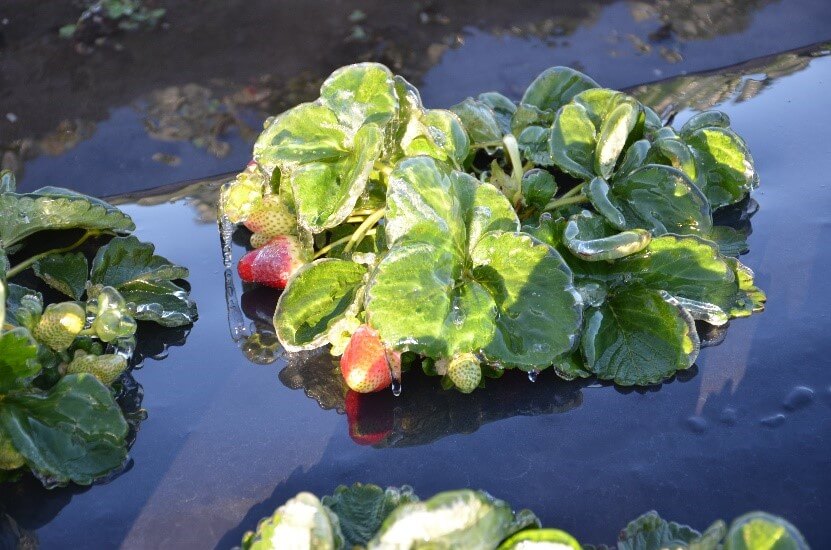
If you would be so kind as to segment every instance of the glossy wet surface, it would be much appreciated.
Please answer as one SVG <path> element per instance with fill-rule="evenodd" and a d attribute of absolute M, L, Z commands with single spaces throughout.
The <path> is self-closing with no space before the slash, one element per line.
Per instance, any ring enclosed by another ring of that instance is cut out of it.
<path fill-rule="evenodd" d="M 609 386 L 561 383 L 544 371 L 534 385 L 523 375 L 506 378 L 469 397 L 438 390 L 438 379 L 405 376 L 403 396 L 380 395 L 371 397 L 363 430 L 385 435 L 374 448 L 353 442 L 337 386 L 326 385 L 326 358 L 254 365 L 230 338 L 217 227 L 210 219 L 211 184 L 187 188 L 194 200 L 147 196 L 123 206 L 136 219 L 138 237 L 156 242 L 160 254 L 188 266 L 201 317 L 182 346 L 170 347 L 163 361 L 148 360 L 134 375 L 144 388 L 143 406 L 149 412 L 132 450 L 133 467 L 112 482 L 85 490 L 42 490 L 32 481 L 2 488 L 0 502 L 21 527 L 34 532 L 43 547 L 227 548 L 239 543 L 242 533 L 299 490 L 328 494 L 337 484 L 364 481 L 387 485 L 411 484 L 421 496 L 457 487 L 482 488 L 518 507 L 531 507 L 547 525 L 563 528 L 585 542 L 613 542 L 618 529 L 645 510 L 657 509 L 663 516 L 702 529 L 718 518 L 730 519 L 750 509 L 762 509 L 793 520 L 815 549 L 831 547 L 831 478 L 827 475 L 831 444 L 831 347 L 828 336 L 831 300 L 831 189 L 831 140 L 827 139 L 831 101 L 831 58 L 821 46 L 801 55 L 789 54 L 727 71 L 668 82 L 637 91 L 653 105 L 679 109 L 679 125 L 693 112 L 685 107 L 718 103 L 751 146 L 761 179 L 750 254 L 742 257 L 770 298 L 765 313 L 732 323 L 723 344 L 703 351 L 693 372 L 660 387 L 624 392 Z M 275 296 L 267 291 L 249 291 L 239 296 L 244 312 L 251 318 L 269 316 Z M 476 84 L 475 89 L 502 89 L 510 79 L 496 74 Z M 441 79 L 426 73 L 427 93 L 439 94 Z M 304 385 L 328 410 L 296 387 Z M 600 68 L 592 76 L 607 83 Z"/>

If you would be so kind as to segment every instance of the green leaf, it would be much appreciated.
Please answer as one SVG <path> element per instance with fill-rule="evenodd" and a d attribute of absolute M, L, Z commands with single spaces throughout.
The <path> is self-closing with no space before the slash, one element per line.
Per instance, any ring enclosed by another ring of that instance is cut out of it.
<path fill-rule="evenodd" d="M 298 351 L 316 348 L 327 344 L 327 331 L 337 321 L 349 315 L 356 315 L 359 311 L 366 267 L 350 261 L 334 259 L 321 259 L 304 266 L 293 276 L 279 300 L 274 316 L 274 323 L 279 340 L 288 351 Z"/>
<path fill-rule="evenodd" d="M 461 102 L 451 107 L 450 110 L 458 116 L 467 132 L 470 141 L 474 146 L 491 143 L 501 143 L 502 133 L 496 114 L 487 103 L 472 98 L 468 98 Z"/>
<path fill-rule="evenodd" d="M 322 504 L 327 507 L 338 516 L 340 527 L 348 548 L 358 545 L 363 546 L 378 532 L 381 525 L 394 509 L 401 505 L 417 502 L 418 498 L 413 492 L 412 488 L 407 486 L 396 488 L 391 487 L 384 489 L 376 485 L 356 483 L 351 486 L 342 485 L 336 488 L 333 495 L 323 497 Z"/>
<path fill-rule="evenodd" d="M 667 233 L 708 235 L 712 227 L 712 217 L 708 200 L 683 172 L 667 166 L 646 165 L 613 184 L 610 197 L 613 204 L 622 214 L 625 220 L 624 229 L 632 229 L 641 228 L 650 230 L 656 235 Z"/>
<path fill-rule="evenodd" d="M 90 282 L 95 285 L 111 286 L 117 289 L 129 283 L 140 281 L 147 281 L 151 282 L 176 280 L 186 278 L 189 273 L 186 268 L 173 264 L 165 258 L 155 254 L 155 246 L 151 243 L 142 242 L 134 236 L 114 238 L 99 250 L 93 260 L 91 265 Z"/>
<path fill-rule="evenodd" d="M 809 548 L 807 543 L 801 534 L 792 524 L 781 518 L 762 512 L 753 512 L 742 516 L 733 521 L 727 534 L 724 544 L 724 550 L 805 550 Z"/>
<path fill-rule="evenodd" d="M 749 230 L 741 230 L 728 226 L 713 226 L 706 238 L 716 243 L 722 255 L 728 256 L 737 257 L 748 252 L 749 248 L 747 241 L 749 234 Z"/>
<path fill-rule="evenodd" d="M 345 129 L 341 127 L 335 113 L 327 107 L 316 103 L 304 103 L 293 108 L 278 116 L 267 126 L 254 145 L 253 154 L 254 160 L 269 173 L 278 168 L 289 173 L 299 164 L 324 161 L 334 161 L 343 158 L 347 153 Z"/>
<path fill-rule="evenodd" d="M 0 399 L 3 394 L 24 387 L 40 372 L 41 368 L 36 359 L 38 352 L 38 345 L 27 330 L 22 328 L 17 328 L 4 332 L 0 326 Z"/>
<path fill-rule="evenodd" d="M 416 548 L 428 545 L 432 548 L 488 548 L 512 534 L 516 530 L 514 514 L 508 504 L 481 491 L 460 490 L 441 493 L 424 502 L 409 503 L 397 507 L 383 523 L 379 532 L 367 545 L 367 550 L 393 548 Z"/>
<path fill-rule="evenodd" d="M 340 550 L 343 546 L 343 539 L 338 524 L 337 517 L 327 510 L 315 496 L 309 493 L 304 492 L 297 495 L 275 511 L 273 516 L 261 520 L 255 532 L 249 532 L 245 534 L 241 545 L 243 550 L 271 550 L 277 548 L 291 548 L 315 550 Z"/>
<path fill-rule="evenodd" d="M 521 103 L 516 108 L 511 120 L 511 124 L 510 133 L 516 136 L 520 135 L 528 126 L 550 127 L 555 117 L 555 111 L 545 111 L 540 109 L 535 106 Z"/>
<path fill-rule="evenodd" d="M 604 216 L 611 225 L 618 229 L 624 229 L 628 226 L 622 211 L 612 200 L 611 195 L 611 189 L 608 183 L 602 178 L 596 177 L 590 181 L 588 185 L 584 187 L 584 193 L 600 215 Z"/>
<path fill-rule="evenodd" d="M 14 174 L 11 170 L 2 170 L 0 173 L 0 194 L 9 193 L 9 192 L 14 193 L 16 190 L 16 180 Z"/>
<path fill-rule="evenodd" d="M 558 111 L 551 130 L 549 143 L 550 151 L 554 164 L 567 173 L 581 179 L 589 180 L 594 177 L 593 168 L 594 155 L 597 144 L 597 131 L 586 110 L 583 106 L 576 104 L 567 104 Z"/>
<path fill-rule="evenodd" d="M 63 254 L 51 254 L 37 261 L 33 266 L 34 273 L 51 287 L 76 300 L 80 300 L 84 293 L 89 270 L 87 259 L 81 252 L 70 253 Z"/>
<path fill-rule="evenodd" d="M 539 126 L 528 126 L 521 133 L 517 141 L 519 148 L 526 160 L 531 162 L 538 166 L 553 166 L 554 164 L 549 146 L 550 130 Z"/>
<path fill-rule="evenodd" d="M 492 361 L 529 370 L 540 370 L 552 364 L 556 358 L 571 350 L 575 344 L 581 321 L 582 303 L 572 284 L 572 274 L 562 257 L 552 248 L 527 234 L 502 232 L 490 232 L 481 239 L 472 253 L 474 278 L 487 288 L 494 298 L 499 312 L 496 321 L 496 334 L 485 349 L 486 356 Z"/>
<path fill-rule="evenodd" d="M 176 327 L 191 324 L 197 319 L 197 313 L 196 304 L 190 299 L 188 291 L 169 281 L 153 281 L 139 280 L 123 284 L 118 290 L 126 301 L 134 303 L 136 307 L 134 318 L 140 321 L 152 321 L 166 327 Z"/>
<path fill-rule="evenodd" d="M 556 111 L 571 100 L 576 95 L 588 89 L 600 87 L 597 83 L 586 75 L 568 67 L 557 66 L 547 69 L 535 78 L 526 90 L 522 98 L 521 103 L 535 106 L 541 110 Z"/>
<path fill-rule="evenodd" d="M 357 131 L 353 141 L 353 151 L 340 162 L 334 163 L 317 162 L 302 165 L 291 173 L 290 178 L 299 224 L 313 233 L 318 233 L 328 228 L 337 226 L 347 218 L 365 189 L 374 164 L 380 155 L 384 137 L 376 125 L 368 124 Z"/>
<path fill-rule="evenodd" d="M 573 254 L 582 259 L 589 261 L 613 260 L 633 254 L 642 250 L 650 243 L 652 236 L 648 231 L 640 229 L 618 232 L 606 222 L 604 218 L 585 211 L 580 214 L 571 216 L 564 230 L 563 241 L 565 245 Z"/>
<path fill-rule="evenodd" d="M 23 194 L 8 192 L 0 194 L 0 249 L 8 249 L 34 233 L 45 230 L 80 229 L 122 232 L 132 231 L 135 227 L 130 217 L 116 208 L 100 200 L 59 188 L 46 187 L 31 193 Z"/>
<path fill-rule="evenodd" d="M 649 550 L 672 549 L 686 549 L 690 543 L 699 537 L 700 533 L 689 527 L 673 522 L 668 522 L 659 517 L 655 511 L 651 511 L 632 521 L 621 531 L 618 544 L 618 550 Z"/>
<path fill-rule="evenodd" d="M 16 393 L 6 395 L 0 410 L 0 422 L 19 452 L 25 457 L 28 464 L 41 475 L 59 484 L 70 482 L 87 485 L 121 465 L 127 456 L 125 440 L 128 426 L 109 390 L 92 375 L 67 375 L 46 393 Z"/>
<path fill-rule="evenodd" d="M 522 187 L 523 199 L 526 206 L 535 208 L 542 211 L 553 198 L 557 191 L 557 184 L 553 175 L 549 171 L 538 169 L 531 169 L 523 174 L 522 181 Z"/>
<path fill-rule="evenodd" d="M 698 353 L 699 343 L 692 318 L 668 296 L 651 289 L 632 287 L 609 297 L 602 306 L 589 308 L 586 314 L 585 329 L 581 344 L 587 366 L 600 379 L 611 380 L 622 386 L 657 384 L 672 376 L 676 371 L 690 368 Z"/>
<path fill-rule="evenodd" d="M 339 123 L 353 134 L 366 124 L 375 124 L 382 128 L 393 118 L 398 108 L 398 100 L 395 93 L 392 73 L 383 65 L 376 63 L 359 63 L 342 67 L 331 74 L 321 86 L 320 95 L 321 103 L 335 113 Z"/>
<path fill-rule="evenodd" d="M 758 175 L 755 170 L 753 159 L 744 141 L 729 128 L 709 127 L 694 131 L 685 139 L 696 161 L 701 189 L 715 208 L 735 203 L 744 198 L 748 192 L 758 185 Z"/>
<path fill-rule="evenodd" d="M 43 309 L 43 300 L 42 295 L 38 292 L 29 288 L 11 283 L 7 283 L 7 294 L 5 302 L 6 308 L 6 315 L 5 322 L 14 326 L 29 326 L 24 321 L 32 320 L 34 316 L 39 316 Z M 37 323 L 37 318 L 34 318 L 34 322 Z"/>
<path fill-rule="evenodd" d="M 649 151 L 644 160 L 643 164 L 660 164 L 670 166 L 682 171 L 692 181 L 697 181 L 697 169 L 695 161 L 691 152 L 687 145 L 679 139 L 675 138 L 660 138 L 653 142 Z"/>
<path fill-rule="evenodd" d="M 705 111 L 697 114 L 690 118 L 682 127 L 679 132 L 680 136 L 685 139 L 697 131 L 701 129 L 714 127 L 729 128 L 731 123 L 727 114 L 719 111 Z"/>
<path fill-rule="evenodd" d="M 627 148 L 622 160 L 614 174 L 612 181 L 622 178 L 644 165 L 647 164 L 646 160 L 652 144 L 647 139 L 642 139 L 636 141 Z"/>

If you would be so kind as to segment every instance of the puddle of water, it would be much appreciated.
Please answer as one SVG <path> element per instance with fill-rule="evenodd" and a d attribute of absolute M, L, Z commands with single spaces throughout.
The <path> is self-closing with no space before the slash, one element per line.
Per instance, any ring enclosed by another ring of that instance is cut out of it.
<path fill-rule="evenodd" d="M 517 506 L 535 509 L 545 524 L 563 528 L 584 541 L 610 543 L 619 527 L 646 510 L 658 509 L 663 516 L 703 529 L 716 518 L 732 518 L 750 509 L 763 509 L 794 521 L 816 549 L 831 546 L 825 518 L 831 513 L 831 480 L 827 475 L 831 425 L 828 323 L 831 300 L 831 252 L 828 247 L 831 205 L 827 176 L 831 154 L 824 114 L 831 111 L 831 58 L 816 58 L 803 70 L 769 83 L 764 92 L 741 102 L 728 101 L 722 107 L 753 150 L 763 186 L 754 195 L 760 204 L 746 261 L 769 296 L 766 312 L 733 323 L 722 345 L 704 350 L 691 375 L 654 389 L 620 391 L 608 385 L 561 384 L 544 371 L 533 385 L 523 374 L 507 375 L 493 391 L 464 396 L 436 389 L 437 381 L 412 376 L 402 397 L 373 396 L 370 433 L 398 430 L 405 437 L 372 447 L 354 444 L 346 418 L 294 389 L 307 369 L 331 367 L 324 359 L 297 364 L 252 365 L 229 336 L 222 265 L 215 223 L 194 223 L 206 203 L 147 198 L 124 207 L 136 220 L 139 238 L 156 242 L 159 253 L 191 268 L 193 293 L 202 314 L 183 347 L 172 347 L 163 363 L 149 362 L 136 376 L 145 389 L 143 405 L 149 412 L 132 450 L 133 469 L 108 484 L 85 490 L 43 491 L 30 482 L 9 487 L 0 500 L 23 528 L 34 531 L 44 547 L 231 547 L 260 519 L 301 489 L 327 495 L 337 484 L 361 480 L 386 485 L 410 484 L 422 495 L 465 486 L 482 488 Z M 251 318 L 268 317 L 270 296 L 241 295 L 243 311 Z M 330 388 L 306 388 L 307 392 L 325 396 Z M 679 124 L 693 113 L 685 108 L 678 115 Z"/>

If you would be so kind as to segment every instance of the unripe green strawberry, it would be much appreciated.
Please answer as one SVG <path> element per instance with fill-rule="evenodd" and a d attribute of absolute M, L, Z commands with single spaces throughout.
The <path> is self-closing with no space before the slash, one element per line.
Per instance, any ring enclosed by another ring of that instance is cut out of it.
<path fill-rule="evenodd" d="M 447 370 L 447 375 L 459 391 L 463 393 L 470 393 L 478 387 L 482 377 L 480 363 L 474 354 L 470 353 L 464 353 L 453 358 L 448 365 Z"/>
<path fill-rule="evenodd" d="M 256 249 L 264 246 L 274 238 L 267 235 L 263 233 L 254 233 L 251 235 L 250 242 L 251 246 Z"/>
<path fill-rule="evenodd" d="M 47 306 L 34 330 L 34 335 L 36 339 L 56 351 L 62 351 L 67 349 L 84 327 L 86 319 L 84 310 L 77 304 L 72 302 L 64 302 Z"/>
<path fill-rule="evenodd" d="M 0 470 L 14 470 L 21 467 L 25 464 L 25 459 L 12 444 L 10 439 L 0 428 Z"/>
<path fill-rule="evenodd" d="M 267 185 L 267 176 L 252 160 L 243 172 L 239 173 L 234 182 L 223 187 L 220 200 L 223 214 L 233 223 L 238 223 L 244 220 L 257 205 L 261 202 L 264 190 Z"/>
<path fill-rule="evenodd" d="M 245 220 L 244 225 L 250 230 L 256 234 L 262 234 L 264 239 L 269 239 L 279 235 L 291 235 L 296 233 L 297 226 L 295 217 L 280 200 L 277 196 L 271 195 L 265 197 L 258 205 L 253 208 Z"/>
<path fill-rule="evenodd" d="M 66 374 L 79 374 L 86 373 L 91 374 L 105 385 L 109 386 L 116 380 L 127 367 L 127 360 L 120 355 L 108 354 L 98 356 L 84 353 L 79 351 L 71 362 L 67 367 Z"/>

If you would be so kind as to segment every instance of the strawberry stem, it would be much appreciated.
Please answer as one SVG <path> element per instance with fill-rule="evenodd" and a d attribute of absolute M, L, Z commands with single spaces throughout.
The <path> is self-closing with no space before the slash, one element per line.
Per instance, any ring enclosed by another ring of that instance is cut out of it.
<path fill-rule="evenodd" d="M 349 252 L 360 244 L 369 231 L 385 214 L 385 209 L 383 206 L 366 218 L 353 234 L 347 243 L 344 249 L 344 252 Z"/>
<path fill-rule="evenodd" d="M 57 254 L 71 251 L 79 247 L 89 239 L 102 234 L 100 231 L 87 231 L 80 239 L 70 245 L 64 247 L 48 250 L 38 254 L 20 263 L 14 267 L 8 270 L 6 275 L 8 279 L 12 278 L 28 268 L 36 262 L 41 259 L 52 254 Z"/>
<path fill-rule="evenodd" d="M 341 244 L 347 243 L 352 237 L 352 234 L 332 242 L 325 246 L 319 250 L 314 254 L 313 259 L 316 259 L 324 255 L 335 247 Z M 367 230 L 366 235 L 374 235 L 376 232 L 375 228 L 370 230 L 368 232 Z"/>

